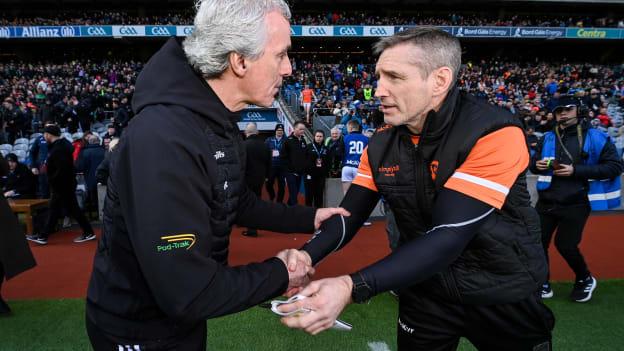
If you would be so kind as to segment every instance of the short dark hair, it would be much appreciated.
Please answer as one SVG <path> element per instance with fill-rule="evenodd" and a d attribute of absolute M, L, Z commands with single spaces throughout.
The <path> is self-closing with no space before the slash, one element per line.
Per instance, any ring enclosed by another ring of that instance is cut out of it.
<path fill-rule="evenodd" d="M 316 129 L 313 134 L 314 135 L 318 134 L 316 133 L 320 133 L 324 136 L 325 136 L 325 132 L 324 131 L 320 129 Z"/>
<path fill-rule="evenodd" d="M 305 123 L 302 121 L 296 121 L 293 126 L 293 128 L 296 128 L 299 124 L 300 126 L 300 124 L 305 126 Z"/>
<path fill-rule="evenodd" d="M 424 26 L 422 27 L 415 27 L 381 39 L 373 45 L 373 50 L 375 55 L 381 55 L 385 50 L 401 44 L 408 43 L 420 48 L 423 52 L 425 57 L 419 61 L 410 56 L 410 61 L 419 68 L 423 78 L 428 77 L 434 70 L 445 66 L 450 68 L 453 73 L 453 81 L 450 87 L 454 86 L 458 75 L 461 63 L 461 46 L 458 39 L 447 32 L 438 28 L 430 26 Z"/>

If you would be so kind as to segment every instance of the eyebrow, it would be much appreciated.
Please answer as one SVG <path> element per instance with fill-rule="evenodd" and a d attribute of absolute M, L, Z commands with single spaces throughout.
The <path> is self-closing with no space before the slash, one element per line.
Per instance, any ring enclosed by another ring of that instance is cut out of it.
<path fill-rule="evenodd" d="M 406 76 L 398 72 L 391 70 L 377 69 L 375 72 L 376 77 L 379 77 L 381 72 L 386 73 L 384 74 L 388 75 L 404 79 L 405 77 Z"/>
<path fill-rule="evenodd" d="M 288 54 L 286 53 L 291 50 L 292 46 L 290 45 L 288 45 L 285 49 L 279 52 L 278 55 L 284 54 Z"/>

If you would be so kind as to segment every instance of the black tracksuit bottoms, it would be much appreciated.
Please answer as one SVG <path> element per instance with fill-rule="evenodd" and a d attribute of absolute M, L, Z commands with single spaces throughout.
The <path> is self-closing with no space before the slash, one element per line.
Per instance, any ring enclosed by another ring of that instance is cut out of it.
<path fill-rule="evenodd" d="M 537 293 L 519 302 L 493 305 L 474 305 L 451 303 L 434 296 L 425 294 L 410 295 L 408 304 L 400 295 L 397 343 L 399 351 L 449 351 L 456 350 L 461 337 L 466 337 L 479 351 L 552 351 L 551 332 L 554 326 L 554 314 L 541 302 L 541 296 Z"/>
<path fill-rule="evenodd" d="M 547 205 L 538 201 L 536 209 L 540 216 L 542 236 L 542 242 L 547 260 L 549 259 L 548 250 L 551 241 L 556 229 L 557 232 L 555 238 L 555 245 L 558 251 L 565 260 L 569 266 L 575 273 L 577 281 L 587 278 L 590 274 L 585 260 L 579 249 L 579 245 L 582 239 L 583 230 L 591 211 L 589 203 L 565 206 L 555 205 Z"/>

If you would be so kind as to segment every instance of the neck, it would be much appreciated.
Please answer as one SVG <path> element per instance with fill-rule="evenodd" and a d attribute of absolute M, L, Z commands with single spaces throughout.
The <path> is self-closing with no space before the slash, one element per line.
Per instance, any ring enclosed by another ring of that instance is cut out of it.
<path fill-rule="evenodd" d="M 228 73 L 224 73 L 221 77 L 205 80 L 212 89 L 220 100 L 228 110 L 233 112 L 242 110 L 248 105 L 243 98 L 241 91 L 236 85 L 236 81 L 222 78 Z"/>
<path fill-rule="evenodd" d="M 417 118 L 415 122 L 408 124 L 407 125 L 408 130 L 412 133 L 417 135 L 422 133 L 422 131 L 425 122 L 430 111 L 438 112 L 441 108 L 443 104 L 448 93 L 448 92 L 444 94 L 439 96 L 434 96 L 431 101 L 429 105 L 424 111 L 419 118 Z"/>

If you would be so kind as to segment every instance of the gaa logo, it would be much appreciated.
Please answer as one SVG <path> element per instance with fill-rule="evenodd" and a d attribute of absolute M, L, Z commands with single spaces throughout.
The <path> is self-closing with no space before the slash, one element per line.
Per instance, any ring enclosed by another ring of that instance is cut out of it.
<path fill-rule="evenodd" d="M 61 36 L 64 37 L 74 37 L 75 35 L 75 30 L 73 27 L 69 26 L 65 26 L 61 28 Z"/>
<path fill-rule="evenodd" d="M 119 33 L 123 35 L 138 35 L 138 34 L 137 30 L 133 27 L 126 27 L 124 26 L 119 29 Z"/>
<path fill-rule="evenodd" d="M 87 30 L 87 34 L 93 36 L 106 36 L 107 34 L 104 28 L 100 27 L 88 27 Z"/>
<path fill-rule="evenodd" d="M 247 116 L 248 119 L 253 120 L 257 120 L 262 119 L 262 114 L 258 112 L 248 112 L 246 116 Z"/>
<path fill-rule="evenodd" d="M 184 27 L 183 32 L 183 34 L 187 36 L 193 33 L 194 27 L 190 26 L 186 26 L 188 27 Z"/>
<path fill-rule="evenodd" d="M 11 36 L 11 32 L 9 28 L 7 27 L 0 27 L 0 38 L 10 38 Z"/>
<path fill-rule="evenodd" d="M 152 35 L 165 36 L 170 36 L 171 34 L 167 28 L 165 27 L 154 27 L 152 28 L 151 29 L 151 33 Z"/>
<path fill-rule="evenodd" d="M 351 27 L 341 27 L 339 31 L 340 35 L 355 36 L 357 35 L 357 32 L 355 28 Z"/>
<path fill-rule="evenodd" d="M 388 35 L 385 28 L 381 27 L 374 27 L 370 29 L 370 31 L 371 35 L 386 36 Z"/>
<path fill-rule="evenodd" d="M 309 33 L 313 35 L 325 35 L 327 34 L 325 30 L 325 28 L 319 27 L 312 27 L 310 28 L 309 29 Z"/>

